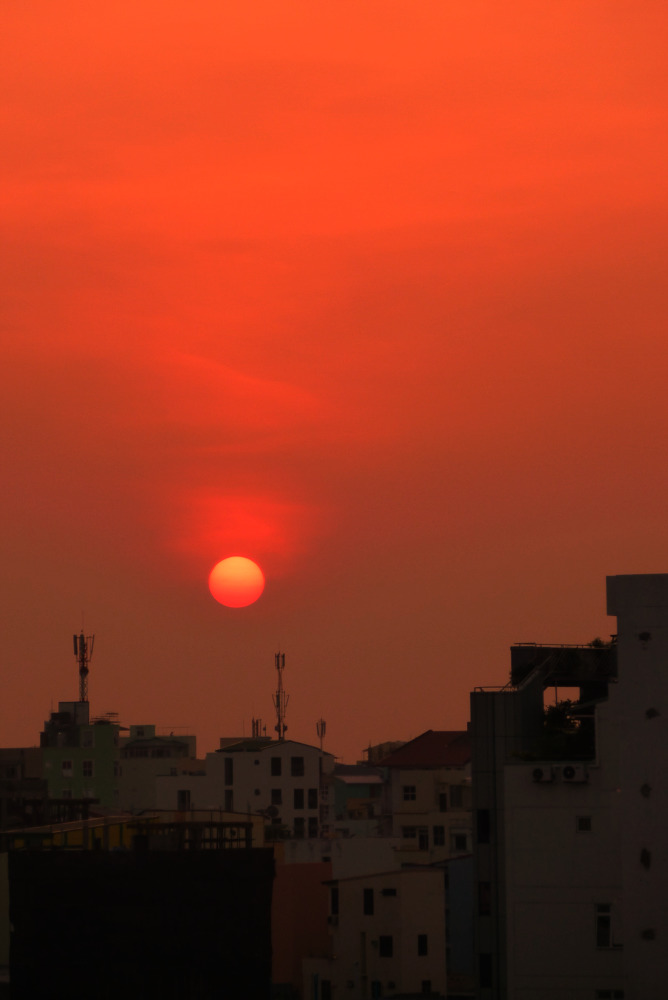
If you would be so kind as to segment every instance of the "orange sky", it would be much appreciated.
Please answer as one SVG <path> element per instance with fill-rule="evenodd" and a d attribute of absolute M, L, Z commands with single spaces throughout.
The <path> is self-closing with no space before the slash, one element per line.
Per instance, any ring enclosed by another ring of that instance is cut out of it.
<path fill-rule="evenodd" d="M 321 714 L 328 722 L 326 748 L 352 761 L 367 743 L 466 725 L 471 686 L 506 682 L 512 641 L 581 642 L 615 630 L 605 615 L 605 574 L 668 570 L 666 184 L 668 6 L 662 1 L 591 0 L 262 2 L 119 0 L 103 9 L 86 2 L 4 4 L 0 27 L 2 280 L 3 593 L 1 738 L 3 745 L 34 743 L 53 703 L 78 696 L 70 634 L 82 625 L 97 636 L 89 684 L 93 712 L 117 711 L 122 722 L 149 722 L 196 731 L 203 752 L 259 716 L 273 728 L 274 651 L 285 650 L 289 736 L 311 742 Z M 225 610 L 208 594 L 207 577 L 214 562 L 236 552 L 256 558 L 268 576 L 265 594 L 247 610 Z"/>

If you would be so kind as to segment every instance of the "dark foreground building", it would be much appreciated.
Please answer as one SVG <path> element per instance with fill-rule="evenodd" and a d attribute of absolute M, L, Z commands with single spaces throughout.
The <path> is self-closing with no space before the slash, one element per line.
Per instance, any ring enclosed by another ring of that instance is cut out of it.
<path fill-rule="evenodd" d="M 11 851 L 9 861 L 11 938 L 10 975 L 12 1000 L 32 1000 L 36 997 L 104 1000 L 125 995 L 136 1000 L 206 1000 L 221 997 L 268 1000 L 271 980 L 271 902 L 274 855 L 267 849 L 226 851 L 133 851 L 112 853 L 101 851 Z"/>

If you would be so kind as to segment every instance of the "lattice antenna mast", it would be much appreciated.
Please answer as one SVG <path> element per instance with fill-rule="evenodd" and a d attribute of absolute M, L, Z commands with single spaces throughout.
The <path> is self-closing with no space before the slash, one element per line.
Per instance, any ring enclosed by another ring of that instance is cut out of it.
<path fill-rule="evenodd" d="M 320 748 L 322 752 L 323 746 L 323 742 L 326 731 L 326 721 L 322 718 L 316 722 L 316 731 L 320 741 Z"/>
<path fill-rule="evenodd" d="M 285 654 L 280 652 L 275 654 L 275 663 L 278 675 L 277 693 L 273 696 L 273 703 L 276 711 L 277 723 L 275 728 L 278 735 L 278 740 L 284 740 L 287 727 L 285 719 L 289 696 L 284 692 L 283 685 L 283 671 L 285 667 Z"/>
<path fill-rule="evenodd" d="M 74 655 L 77 659 L 79 667 L 79 702 L 88 702 L 88 681 L 89 667 L 88 665 L 93 654 L 94 641 L 95 635 L 85 636 L 83 630 L 79 635 L 73 634 Z"/>

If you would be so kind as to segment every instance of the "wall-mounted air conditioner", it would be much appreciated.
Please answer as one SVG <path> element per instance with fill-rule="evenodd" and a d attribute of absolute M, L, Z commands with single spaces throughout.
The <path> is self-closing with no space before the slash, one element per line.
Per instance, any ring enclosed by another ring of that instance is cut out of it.
<path fill-rule="evenodd" d="M 538 783 L 553 782 L 554 780 L 554 768 L 547 765 L 533 767 L 532 778 L 534 782 Z"/>

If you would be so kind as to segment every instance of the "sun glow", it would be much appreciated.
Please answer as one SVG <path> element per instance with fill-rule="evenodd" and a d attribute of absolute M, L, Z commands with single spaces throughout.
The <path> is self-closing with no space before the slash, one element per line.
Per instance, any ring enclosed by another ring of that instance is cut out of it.
<path fill-rule="evenodd" d="M 217 563 L 210 572 L 208 584 L 210 591 L 215 600 L 228 607 L 238 608 L 247 606 L 255 602 L 263 592 L 265 584 L 264 574 L 256 562 L 243 556 L 231 556 Z"/>

